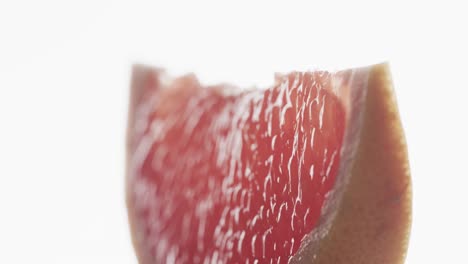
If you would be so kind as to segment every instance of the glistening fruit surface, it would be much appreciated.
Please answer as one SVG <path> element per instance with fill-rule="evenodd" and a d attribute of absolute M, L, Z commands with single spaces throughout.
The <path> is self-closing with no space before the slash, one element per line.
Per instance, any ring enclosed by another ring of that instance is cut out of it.
<path fill-rule="evenodd" d="M 274 86 L 268 89 L 239 92 L 230 87 L 221 86 L 202 88 L 194 77 L 188 76 L 163 84 L 156 74 L 142 83 L 148 92 L 135 107 L 134 147 L 129 170 L 129 199 L 136 224 L 135 239 L 140 249 L 140 260 L 144 263 L 159 263 L 174 261 L 178 263 L 247 262 L 287 263 L 300 247 L 302 239 L 316 227 L 327 194 L 333 187 L 338 168 L 345 125 L 345 115 L 343 107 L 333 92 L 332 74 L 326 72 L 294 73 L 279 78 Z"/>

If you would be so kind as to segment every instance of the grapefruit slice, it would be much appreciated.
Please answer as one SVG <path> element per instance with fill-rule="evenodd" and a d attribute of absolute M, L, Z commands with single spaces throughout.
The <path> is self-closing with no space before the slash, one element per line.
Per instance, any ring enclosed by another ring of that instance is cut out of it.
<path fill-rule="evenodd" d="M 406 148 L 392 87 L 388 65 L 382 64 L 373 66 L 336 72 L 296 72 L 277 76 L 274 86 L 264 89 L 241 90 L 228 85 L 203 87 L 192 74 L 171 80 L 162 70 L 141 66 L 134 67 L 127 137 L 127 203 L 133 242 L 140 263 L 400 263 L 404 260 L 410 223 L 411 193 Z"/>

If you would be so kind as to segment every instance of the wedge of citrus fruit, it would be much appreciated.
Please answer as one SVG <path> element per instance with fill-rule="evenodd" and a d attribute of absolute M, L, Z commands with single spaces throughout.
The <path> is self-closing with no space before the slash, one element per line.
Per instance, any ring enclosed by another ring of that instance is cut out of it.
<path fill-rule="evenodd" d="M 410 184 L 405 142 L 393 93 L 388 64 L 334 72 L 296 72 L 277 76 L 274 85 L 265 89 L 242 90 L 226 85 L 203 87 L 192 74 L 172 79 L 161 70 L 136 65 L 133 75 L 127 139 L 127 203 L 134 246 L 140 263 L 400 263 L 404 260 L 410 223 Z"/>

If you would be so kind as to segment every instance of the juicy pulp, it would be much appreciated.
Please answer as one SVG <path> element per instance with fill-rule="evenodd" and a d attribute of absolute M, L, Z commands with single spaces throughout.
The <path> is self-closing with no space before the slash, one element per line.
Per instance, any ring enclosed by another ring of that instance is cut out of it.
<path fill-rule="evenodd" d="M 162 263 L 166 262 L 189 263 L 217 263 L 217 261 L 235 263 L 256 263 L 256 261 L 272 263 L 287 263 L 298 250 L 303 240 L 318 224 L 327 195 L 334 186 L 338 170 L 346 120 L 344 107 L 333 91 L 335 85 L 332 74 L 327 72 L 300 73 L 296 72 L 279 77 L 273 87 L 263 90 L 240 91 L 228 86 L 214 86 L 202 88 L 193 76 L 187 76 L 165 83 L 160 73 L 155 72 L 142 83 L 145 92 L 138 98 L 131 129 L 134 133 L 131 141 L 128 177 L 128 198 L 133 214 L 135 242 L 140 248 L 139 256 L 141 263 Z"/>

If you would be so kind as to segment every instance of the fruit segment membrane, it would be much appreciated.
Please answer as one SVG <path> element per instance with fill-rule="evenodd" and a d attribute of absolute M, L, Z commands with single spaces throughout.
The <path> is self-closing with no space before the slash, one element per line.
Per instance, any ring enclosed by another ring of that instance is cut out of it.
<path fill-rule="evenodd" d="M 274 85 L 266 89 L 241 90 L 228 85 L 202 87 L 195 77 L 190 74 L 170 81 L 160 70 L 136 69 L 133 85 L 138 91 L 132 100 L 129 127 L 127 182 L 127 197 L 134 242 L 141 263 L 288 263 L 298 251 L 308 235 L 323 221 L 324 209 L 338 175 L 347 120 L 346 106 L 337 94 L 337 90 L 346 91 L 347 82 L 337 74 L 324 71 L 312 72 L 295 72 L 285 75 L 278 75 Z"/>

